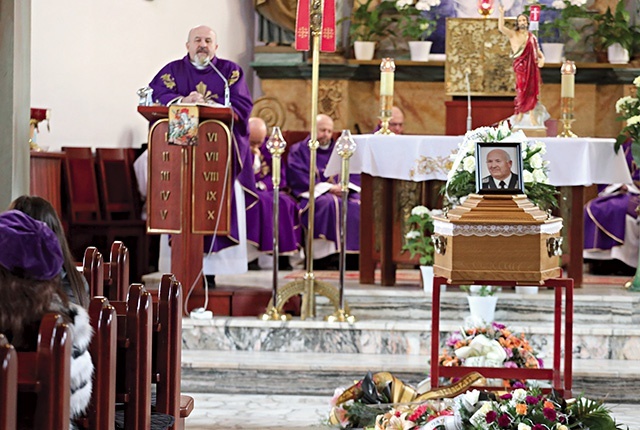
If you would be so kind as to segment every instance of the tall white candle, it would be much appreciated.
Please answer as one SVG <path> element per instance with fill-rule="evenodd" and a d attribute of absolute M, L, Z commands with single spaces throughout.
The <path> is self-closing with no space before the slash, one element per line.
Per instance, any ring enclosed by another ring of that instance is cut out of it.
<path fill-rule="evenodd" d="M 575 98 L 575 76 L 572 74 L 561 74 L 561 97 Z"/>
<path fill-rule="evenodd" d="M 393 96 L 394 88 L 394 72 L 381 71 L 380 86 L 380 95 L 385 96 Z"/>

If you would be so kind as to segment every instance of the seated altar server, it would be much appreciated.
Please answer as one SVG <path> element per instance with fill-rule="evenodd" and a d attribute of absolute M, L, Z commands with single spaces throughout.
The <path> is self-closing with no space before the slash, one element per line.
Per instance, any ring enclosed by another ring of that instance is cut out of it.
<path fill-rule="evenodd" d="M 250 134 L 249 139 L 254 162 L 253 168 L 258 196 L 258 203 L 251 208 L 247 210 L 247 238 L 249 245 L 249 261 L 253 260 L 258 257 L 260 253 L 273 253 L 273 199 L 274 187 L 272 175 L 272 156 L 266 147 L 267 135 L 267 127 L 263 119 L 257 117 L 253 117 L 249 119 Z M 279 222 L 278 226 L 279 250 L 279 255 L 292 255 L 299 251 L 301 244 L 301 231 L 296 200 L 286 192 L 282 191 L 279 194 Z M 285 166 L 281 164 L 280 186 L 281 190 L 286 188 Z M 288 268 L 288 262 L 282 262 L 281 268 Z"/>
<path fill-rule="evenodd" d="M 632 267 L 637 267 L 640 231 L 636 209 L 640 204 L 640 190 L 637 185 L 640 180 L 640 172 L 633 162 L 630 140 L 623 146 L 634 184 L 612 184 L 602 188 L 598 196 L 587 203 L 584 210 L 584 258 L 595 260 L 618 260 Z"/>
<path fill-rule="evenodd" d="M 324 173 L 327 164 L 335 146 L 335 142 L 332 138 L 333 128 L 333 121 L 328 115 L 320 114 L 317 118 L 317 139 L 319 144 L 315 169 L 315 210 L 313 254 L 316 259 L 322 258 L 340 251 L 341 189 L 338 176 L 327 177 Z M 308 145 L 311 136 L 292 146 L 288 157 L 287 176 L 287 182 L 295 196 L 299 199 L 299 203 L 302 225 L 308 226 L 309 179 L 310 159 L 311 151 Z M 346 242 L 346 251 L 355 254 L 359 253 L 360 190 L 360 175 L 350 175 L 350 191 L 348 200 Z"/>
<path fill-rule="evenodd" d="M 217 46 L 217 34 L 208 26 L 199 26 L 190 30 L 186 44 L 188 53 L 181 59 L 170 62 L 159 71 L 149 85 L 153 90 L 153 99 L 164 105 L 170 105 L 176 103 L 193 103 L 217 105 L 224 104 L 228 101 L 236 117 L 232 126 L 232 169 L 231 174 L 235 183 L 232 192 L 231 217 L 232 221 L 230 234 L 205 237 L 204 251 L 211 254 L 205 256 L 203 263 L 204 273 L 208 275 L 244 273 L 247 269 L 246 220 L 245 221 L 246 208 L 250 208 L 257 201 L 248 138 L 248 121 L 253 104 L 243 71 L 236 63 L 216 57 Z"/>

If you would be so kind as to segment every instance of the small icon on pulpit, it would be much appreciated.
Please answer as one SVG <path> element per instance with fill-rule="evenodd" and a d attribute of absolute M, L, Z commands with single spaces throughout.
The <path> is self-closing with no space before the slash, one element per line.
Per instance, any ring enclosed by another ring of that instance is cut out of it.
<path fill-rule="evenodd" d="M 197 144 L 199 117 L 199 111 L 197 106 L 174 105 L 169 107 L 169 119 L 168 142 L 172 144 L 184 146 L 192 146 Z"/>

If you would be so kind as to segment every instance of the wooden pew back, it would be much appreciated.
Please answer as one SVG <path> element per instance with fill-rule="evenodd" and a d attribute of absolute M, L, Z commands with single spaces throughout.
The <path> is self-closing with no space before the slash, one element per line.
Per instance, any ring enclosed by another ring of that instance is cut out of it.
<path fill-rule="evenodd" d="M 110 302 L 117 312 L 117 345 L 116 401 L 124 403 L 124 427 L 128 430 L 149 430 L 151 420 L 151 375 L 152 307 L 151 295 L 141 284 L 131 284 L 126 302 L 116 301 Z"/>
<path fill-rule="evenodd" d="M 46 314 L 41 321 L 36 352 L 18 352 L 18 406 L 21 411 L 27 410 L 32 412 L 34 421 L 33 428 L 40 430 L 53 430 L 68 429 L 70 422 L 70 371 L 72 344 L 73 340 L 70 328 L 63 321 L 61 316 L 57 314 Z M 27 394 L 35 394 L 35 404 L 31 403 L 33 398 Z"/>
<path fill-rule="evenodd" d="M 0 430 L 15 430 L 17 423 L 17 410 L 18 372 L 17 353 L 11 344 L 9 343 L 4 335 L 0 334 Z"/>
<path fill-rule="evenodd" d="M 122 241 L 113 241 L 110 252 L 110 261 L 104 264 L 104 284 L 105 295 L 109 300 L 116 301 L 125 301 L 129 284 L 129 251 Z"/>
<path fill-rule="evenodd" d="M 161 413 L 171 415 L 176 419 L 175 429 L 184 427 L 184 418 L 188 416 L 193 408 L 193 398 L 181 395 L 181 356 L 182 334 L 182 302 L 181 285 L 172 274 L 163 274 L 158 295 L 158 301 L 154 305 L 153 381 L 156 385 L 156 410 Z"/>
<path fill-rule="evenodd" d="M 117 336 L 117 318 L 115 309 L 105 297 L 92 297 L 89 308 L 89 315 L 94 334 L 89 349 L 94 366 L 93 387 L 91 401 L 87 413 L 87 428 L 94 430 L 113 430 L 115 425 L 116 366 Z"/>
<path fill-rule="evenodd" d="M 86 248 L 83 259 L 83 274 L 89 286 L 89 293 L 90 297 L 100 296 L 104 296 L 104 263 L 102 255 L 96 247 L 91 246 Z"/>

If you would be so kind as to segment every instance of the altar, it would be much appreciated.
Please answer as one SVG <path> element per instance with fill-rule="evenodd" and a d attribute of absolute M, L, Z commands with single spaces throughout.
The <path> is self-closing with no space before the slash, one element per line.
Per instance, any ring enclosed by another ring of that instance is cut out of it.
<path fill-rule="evenodd" d="M 350 160 L 350 173 L 362 173 L 362 194 L 360 236 L 360 283 L 373 284 L 376 261 L 381 262 L 381 285 L 395 285 L 396 261 L 407 261 L 407 257 L 398 255 L 402 240 L 402 229 L 398 226 L 404 222 L 402 208 L 397 204 L 398 194 L 394 184 L 404 180 L 413 183 L 435 180 L 445 181 L 453 160 L 451 155 L 456 153 L 463 136 L 375 135 L 354 136 L 358 148 Z M 583 216 L 584 187 L 594 184 L 632 183 L 623 152 L 615 153 L 613 149 L 615 140 L 603 138 L 535 138 L 546 143 L 546 153 L 543 158 L 550 161 L 548 175 L 551 185 L 571 187 L 572 201 L 569 224 L 569 249 L 568 276 L 574 279 L 577 288 L 582 284 Z M 339 174 L 341 159 L 334 151 L 325 171 L 329 175 Z"/>

